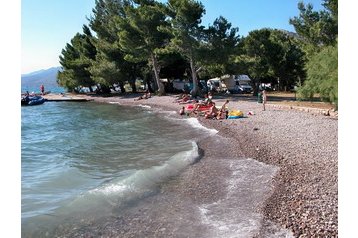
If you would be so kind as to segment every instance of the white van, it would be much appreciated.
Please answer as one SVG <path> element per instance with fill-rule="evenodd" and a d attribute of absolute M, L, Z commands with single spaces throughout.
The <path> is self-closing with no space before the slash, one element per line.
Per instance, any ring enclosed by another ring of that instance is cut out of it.
<path fill-rule="evenodd" d="M 208 80 L 207 82 L 207 86 L 210 91 L 213 91 L 220 92 L 224 90 L 225 87 L 226 89 L 225 85 L 222 84 L 221 79 L 217 77 L 218 78 L 213 78 Z"/>
<path fill-rule="evenodd" d="M 252 91 L 251 80 L 248 75 L 225 75 L 221 77 L 220 77 L 222 84 L 226 84 L 226 88 L 229 92 L 234 93 L 240 92 L 243 93 L 251 93 Z"/>
<path fill-rule="evenodd" d="M 245 93 L 251 93 L 253 89 L 252 88 L 251 84 L 251 80 L 248 75 L 235 75 L 235 78 L 234 76 L 239 91 Z"/>

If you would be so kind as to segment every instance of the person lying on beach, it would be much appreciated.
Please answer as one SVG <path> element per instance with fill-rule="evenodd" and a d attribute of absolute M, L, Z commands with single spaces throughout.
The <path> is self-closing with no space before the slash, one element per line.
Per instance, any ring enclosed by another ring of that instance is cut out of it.
<path fill-rule="evenodd" d="M 175 102 L 180 103 L 178 104 L 188 103 L 188 102 L 190 99 L 190 95 L 186 94 L 185 93 L 182 97 L 182 98 L 177 99 Z"/>
<path fill-rule="evenodd" d="M 144 95 L 139 97 L 136 99 L 133 100 L 135 101 L 145 99 L 147 99 L 151 97 L 151 95 L 149 91 L 147 91 Z"/>
<path fill-rule="evenodd" d="M 218 113 L 216 118 L 219 120 L 220 119 L 226 119 L 227 114 L 228 115 L 227 104 L 229 103 L 229 99 L 228 101 L 227 99 L 220 109 Z"/>
<path fill-rule="evenodd" d="M 188 94 L 184 92 L 185 93 L 182 93 L 177 96 L 175 97 L 177 97 L 173 102 L 173 103 L 179 101 L 177 100 L 181 100 Z"/>

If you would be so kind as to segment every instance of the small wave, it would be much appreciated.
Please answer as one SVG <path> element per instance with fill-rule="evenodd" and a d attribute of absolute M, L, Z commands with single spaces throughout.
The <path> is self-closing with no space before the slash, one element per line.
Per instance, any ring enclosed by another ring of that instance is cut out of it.
<path fill-rule="evenodd" d="M 188 124 L 195 128 L 203 130 L 209 132 L 211 134 L 216 134 L 219 132 L 215 129 L 210 129 L 204 126 L 199 122 L 197 118 L 186 118 L 188 119 L 184 119 Z"/>
<path fill-rule="evenodd" d="M 109 104 L 116 104 L 121 105 L 121 103 L 120 102 L 116 102 L 110 101 Z"/>
<path fill-rule="evenodd" d="M 61 208 L 55 213 L 61 214 L 64 218 L 74 216 L 73 214 L 77 214 L 80 218 L 84 214 L 94 216 L 101 216 L 105 215 L 105 212 L 109 212 L 113 209 L 119 206 L 124 205 L 128 202 L 134 201 L 145 197 L 156 192 L 160 183 L 172 176 L 178 175 L 182 170 L 191 164 L 193 164 L 199 156 L 198 147 L 196 143 L 192 140 L 192 147 L 190 150 L 177 153 L 161 165 L 152 167 L 147 169 L 139 170 L 125 178 L 117 178 L 108 183 L 91 190 L 81 195 L 66 206 Z M 93 211 L 89 211 L 87 207 L 93 207 Z"/>
<path fill-rule="evenodd" d="M 140 170 L 125 179 L 120 179 L 104 186 L 90 191 L 90 193 L 101 193 L 105 194 L 116 193 L 114 194 L 123 193 L 137 191 L 137 192 L 144 191 L 148 189 L 152 188 L 169 177 L 177 174 L 183 169 L 189 165 L 195 162 L 199 155 L 198 151 L 198 147 L 196 143 L 192 141 L 192 149 L 188 151 L 183 151 L 178 153 L 173 156 L 167 161 L 161 165 L 152 167 L 148 169 Z"/>
<path fill-rule="evenodd" d="M 140 104 L 136 106 L 139 106 L 137 107 L 147 108 L 151 108 L 151 106 L 147 105 Z"/>

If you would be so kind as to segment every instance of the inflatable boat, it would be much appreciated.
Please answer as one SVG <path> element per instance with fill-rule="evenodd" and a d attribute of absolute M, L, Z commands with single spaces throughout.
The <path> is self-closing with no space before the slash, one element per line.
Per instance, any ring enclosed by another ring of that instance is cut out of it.
<path fill-rule="evenodd" d="M 40 96 L 24 96 L 26 97 L 22 97 L 21 101 L 21 105 L 26 106 L 30 106 L 43 104 L 43 103 L 47 100 Z"/>

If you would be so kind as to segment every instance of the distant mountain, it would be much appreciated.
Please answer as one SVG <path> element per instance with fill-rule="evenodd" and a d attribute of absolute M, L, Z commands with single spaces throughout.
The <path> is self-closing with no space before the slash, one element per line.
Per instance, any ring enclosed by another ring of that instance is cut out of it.
<path fill-rule="evenodd" d="M 22 74 L 21 77 L 21 87 L 23 92 L 23 90 L 34 91 L 39 91 L 39 88 L 42 83 L 45 87 L 45 91 L 51 90 L 52 88 L 56 88 L 60 86 L 57 83 L 57 74 L 60 69 L 61 71 L 61 67 L 51 67 L 53 68 L 39 70 L 37 71 L 26 74 Z"/>

